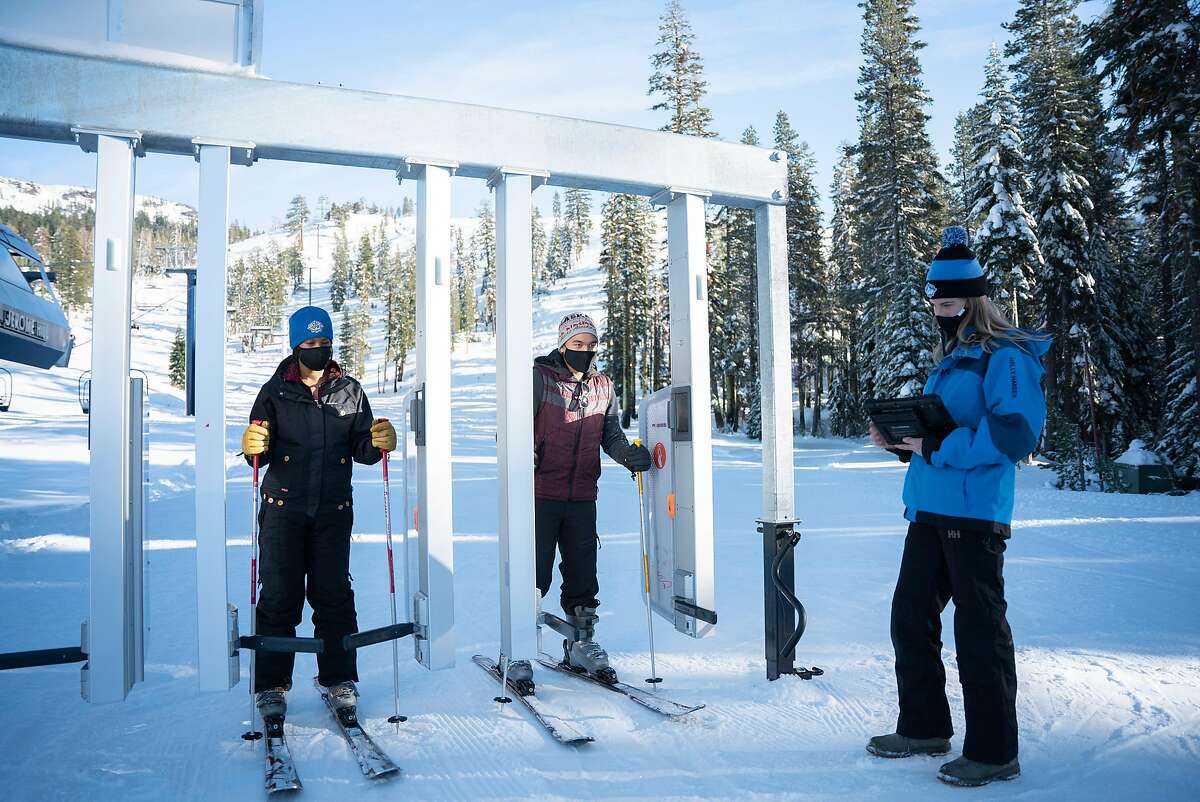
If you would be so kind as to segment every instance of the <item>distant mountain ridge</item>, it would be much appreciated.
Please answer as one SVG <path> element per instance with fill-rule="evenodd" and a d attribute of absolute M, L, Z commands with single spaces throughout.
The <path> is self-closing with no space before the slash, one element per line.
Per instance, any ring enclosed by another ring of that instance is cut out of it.
<path fill-rule="evenodd" d="M 14 178 L 0 176 L 0 209 L 11 208 L 27 213 L 35 213 L 50 208 L 60 208 L 66 211 L 90 211 L 94 205 L 95 191 L 91 188 L 82 186 L 45 184 Z M 148 195 L 136 195 L 136 210 L 144 213 L 152 220 L 160 216 L 175 224 L 196 222 L 196 210 L 184 204 Z"/>

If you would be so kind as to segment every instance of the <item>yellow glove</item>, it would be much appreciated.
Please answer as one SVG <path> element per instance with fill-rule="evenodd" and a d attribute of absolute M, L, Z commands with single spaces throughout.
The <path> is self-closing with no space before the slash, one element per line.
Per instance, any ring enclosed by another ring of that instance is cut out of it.
<path fill-rule="evenodd" d="M 242 435 L 242 450 L 245 455 L 252 456 L 262 454 L 267 450 L 269 443 L 268 421 L 262 421 L 261 424 L 252 423 L 247 426 Z"/>
<path fill-rule="evenodd" d="M 390 452 L 395 450 L 397 443 L 397 437 L 396 432 L 392 424 L 386 419 L 376 419 L 370 429 L 372 440 L 372 446 Z"/>

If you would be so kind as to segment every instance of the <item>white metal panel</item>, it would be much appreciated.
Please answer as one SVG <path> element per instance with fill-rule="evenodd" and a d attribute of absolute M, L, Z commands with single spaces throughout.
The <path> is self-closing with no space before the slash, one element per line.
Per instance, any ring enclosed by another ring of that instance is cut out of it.
<path fill-rule="evenodd" d="M 123 701 L 129 689 L 130 624 L 127 608 L 127 589 L 130 579 L 127 558 L 130 441 L 129 398 L 130 333 L 135 139 L 100 134 L 97 139 L 97 165 L 94 252 L 92 377 L 90 394 L 91 416 L 102 424 L 91 427 L 89 532 L 90 536 L 87 690 L 89 702 Z"/>
<path fill-rule="evenodd" d="M 676 496 L 675 537 L 676 570 L 690 570 L 694 576 L 694 604 L 715 611 L 715 573 L 714 558 L 707 271 L 704 199 L 696 194 L 677 191 L 667 205 L 670 314 L 670 342 L 672 387 L 690 387 L 688 410 L 691 434 L 690 440 L 674 442 Z M 702 637 L 711 631 L 713 625 L 697 621 L 695 637 Z"/>
<path fill-rule="evenodd" d="M 536 592 L 534 542 L 532 350 L 531 192 L 533 183 L 530 174 L 502 174 L 495 179 L 497 243 L 497 368 L 498 468 L 501 636 L 501 652 L 509 659 L 534 659 L 536 655 Z"/>
<path fill-rule="evenodd" d="M 760 398 L 762 431 L 763 521 L 778 522 L 792 521 L 795 515 L 790 335 L 790 320 L 785 207 L 762 205 L 756 208 L 757 286 L 759 340 Z"/>
<path fill-rule="evenodd" d="M 424 412 L 424 445 L 417 446 L 418 504 L 421 514 L 418 523 L 420 588 L 427 602 L 427 648 L 422 655 L 428 668 L 435 670 L 454 666 L 453 519 L 451 461 L 451 345 L 449 253 L 450 223 L 450 168 L 425 165 L 417 182 L 416 204 L 417 262 L 416 285 L 416 385 L 423 388 Z"/>
<path fill-rule="evenodd" d="M 225 343 L 226 339 L 228 209 L 230 146 L 200 144 L 199 149 L 199 183 L 197 265 L 195 296 L 196 310 L 195 374 L 196 392 L 195 423 L 195 497 L 198 640 L 198 677 L 201 691 L 224 691 L 238 682 L 238 659 L 230 653 L 228 607 L 226 531 Z"/>
<path fill-rule="evenodd" d="M 550 172 L 549 184 L 650 195 L 668 187 L 699 187 L 711 193 L 713 202 L 746 207 L 786 202 L 786 168 L 775 151 L 746 145 L 561 117 L 333 87 L 310 86 L 237 75 L 178 69 L 0 45 L 0 134 L 62 142 L 69 139 L 68 127 L 76 124 L 141 131 L 147 150 L 191 154 L 190 139 L 199 132 L 224 139 L 255 142 L 258 157 L 394 169 L 410 154 L 457 159 L 461 176 L 486 177 L 502 165 L 535 166 Z"/>
<path fill-rule="evenodd" d="M 675 535 L 672 497 L 675 491 L 675 463 L 668 421 L 668 407 L 671 396 L 671 388 L 667 387 L 641 400 L 639 411 L 639 431 L 643 444 L 652 455 L 652 467 L 644 474 L 644 521 L 650 566 L 650 597 L 653 610 L 674 624 L 677 618 L 673 607 L 675 568 Z"/>

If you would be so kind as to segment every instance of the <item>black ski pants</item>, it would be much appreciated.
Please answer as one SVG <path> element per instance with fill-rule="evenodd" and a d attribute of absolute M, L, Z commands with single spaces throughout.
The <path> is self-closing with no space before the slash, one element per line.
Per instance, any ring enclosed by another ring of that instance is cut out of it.
<path fill-rule="evenodd" d="M 317 656 L 319 682 L 327 686 L 347 680 L 357 681 L 356 652 L 341 649 L 342 636 L 358 630 L 349 566 L 350 540 L 353 518 L 352 506 L 349 502 L 323 503 L 314 516 L 308 516 L 300 503 L 295 511 L 268 503 L 265 496 L 259 517 L 260 574 L 261 588 L 256 617 L 258 634 L 293 637 L 301 620 L 306 596 L 312 608 L 315 636 L 325 640 L 325 650 Z M 291 687 L 295 653 L 259 652 L 256 658 L 255 689 L 262 690 L 277 687 Z"/>
<path fill-rule="evenodd" d="M 574 615 L 575 606 L 598 607 L 597 553 L 596 501 L 558 501 L 539 498 L 535 500 L 536 566 L 536 584 L 543 598 L 548 592 L 552 583 L 552 573 L 556 548 L 562 557 L 559 566 L 561 577 L 561 606 L 568 615 Z"/>
<path fill-rule="evenodd" d="M 1012 633 L 1006 618 L 1003 575 L 1004 538 L 992 531 L 939 529 L 929 525 L 912 523 L 909 527 L 891 610 L 891 635 L 895 652 L 899 703 L 898 734 L 911 738 L 951 738 L 953 730 L 945 686 L 945 670 L 941 660 L 941 614 L 950 600 L 954 601 L 954 631 L 959 672 L 964 698 L 966 732 L 962 754 L 969 759 L 990 764 L 1004 764 L 1018 756 L 1018 735 L 1015 705 L 1017 685 Z"/>

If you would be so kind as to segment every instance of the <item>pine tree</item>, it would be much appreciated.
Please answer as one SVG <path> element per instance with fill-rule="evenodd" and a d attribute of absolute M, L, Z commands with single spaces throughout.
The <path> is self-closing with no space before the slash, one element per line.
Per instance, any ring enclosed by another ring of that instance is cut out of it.
<path fill-rule="evenodd" d="M 590 201 L 587 193 L 580 189 L 572 188 L 565 192 L 565 224 L 574 263 L 578 263 L 583 250 L 590 242 L 591 223 L 590 214 Z"/>
<path fill-rule="evenodd" d="M 970 162 L 973 166 L 969 178 L 967 202 L 967 220 L 971 221 L 974 234 L 974 249 L 993 287 L 991 295 L 1017 325 L 1039 320 L 1034 298 L 1034 287 L 1043 264 L 1036 223 L 1025 204 L 1030 192 L 1016 100 L 1009 88 L 1005 70 L 998 48 L 993 44 L 986 64 L 983 109 Z"/>
<path fill-rule="evenodd" d="M 1100 76 L 1114 92 L 1112 114 L 1116 134 L 1128 150 L 1140 151 L 1140 176 L 1142 208 L 1156 211 L 1147 221 L 1145 238 L 1155 255 L 1161 308 L 1162 363 L 1159 369 L 1165 402 L 1156 448 L 1173 461 L 1179 475 L 1194 478 L 1200 474 L 1200 157 L 1200 91 L 1200 17 L 1189 0 L 1111 0 L 1102 16 L 1088 28 L 1089 59 L 1101 65 Z"/>
<path fill-rule="evenodd" d="M 835 164 L 830 191 L 832 210 L 830 251 L 828 260 L 831 288 L 830 298 L 834 345 L 831 367 L 832 376 L 829 397 L 829 407 L 832 433 L 843 437 L 860 436 L 867 431 L 867 420 L 863 400 L 869 393 L 865 381 L 867 355 L 863 346 L 867 341 L 868 324 L 860 313 L 865 304 L 856 201 L 858 196 L 857 177 L 854 149 L 849 143 L 842 143 L 840 157 Z"/>
<path fill-rule="evenodd" d="M 335 243 L 329 293 L 332 311 L 336 312 L 342 310 L 351 290 L 350 255 L 344 223 L 340 223 L 335 234 Z"/>
<path fill-rule="evenodd" d="M 912 0 L 865 0 L 862 45 L 865 60 L 860 72 L 858 100 L 861 131 L 858 147 L 860 196 L 856 202 L 860 219 L 863 267 L 869 289 L 864 313 L 870 318 L 871 386 L 878 395 L 886 397 L 916 395 L 924 383 L 935 332 L 922 292 L 928 261 L 938 248 L 940 226 L 945 220 L 945 188 L 926 129 L 928 117 L 923 109 L 931 102 L 921 80 L 918 52 L 925 44 L 915 38 L 919 22 L 911 12 Z"/>
<path fill-rule="evenodd" d="M 478 214 L 479 222 L 471 240 L 471 249 L 478 263 L 482 268 L 482 294 L 484 298 L 483 322 L 486 330 L 494 332 L 496 321 L 496 235 L 495 222 L 489 201 L 481 204 Z"/>
<path fill-rule="evenodd" d="M 358 348 L 358 339 L 355 335 L 354 320 L 351 314 L 351 306 L 347 304 L 341 308 L 341 318 L 337 328 L 341 333 L 337 340 L 338 346 L 338 354 L 337 358 L 341 368 L 357 378 L 362 377 L 355 367 L 359 361 Z"/>
<path fill-rule="evenodd" d="M 169 358 L 169 380 L 171 385 L 180 389 L 186 389 L 186 341 L 182 328 L 177 328 L 175 333 Z"/>
<path fill-rule="evenodd" d="M 819 194 L 815 185 L 816 164 L 807 143 L 800 141 L 786 114 L 780 110 L 775 118 L 775 148 L 788 154 L 788 180 L 787 231 L 789 286 L 791 290 L 791 338 L 795 377 L 802 409 L 808 386 L 812 388 L 812 434 L 817 437 L 821 430 L 821 413 L 836 324 L 833 315 L 831 278 L 824 252 Z"/>
<path fill-rule="evenodd" d="M 559 193 L 555 191 L 552 201 L 552 223 L 550 236 L 548 241 L 544 272 L 548 284 L 554 284 L 565 276 L 571 264 L 572 254 L 571 240 L 569 232 L 563 220 L 562 203 Z"/>
<path fill-rule="evenodd" d="M 636 409 L 637 389 L 647 385 L 646 376 L 639 374 L 645 349 L 644 336 L 650 313 L 648 303 L 650 273 L 654 260 L 653 241 L 654 235 L 653 220 L 645 200 L 633 195 L 615 194 L 602 206 L 600 264 L 605 273 L 605 303 L 606 315 L 605 346 L 606 374 L 611 377 L 623 411 L 622 426 L 628 426 Z"/>
<path fill-rule="evenodd" d="M 952 223 L 965 227 L 969 235 L 974 234 L 974 226 L 971 214 L 975 153 L 984 121 L 985 110 L 981 104 L 976 104 L 956 116 L 951 164 L 949 169 L 950 189 L 950 205 L 948 210 Z"/>
<path fill-rule="evenodd" d="M 369 300 L 372 290 L 376 283 L 375 270 L 375 251 L 368 233 L 364 232 L 360 240 L 354 275 L 356 280 L 353 290 L 361 297 L 365 297 Z"/>
<path fill-rule="evenodd" d="M 310 217 L 310 213 L 305 196 L 298 194 L 293 197 L 288 209 L 286 219 L 286 229 L 295 235 L 297 248 L 303 252 L 303 230 Z"/>
<path fill-rule="evenodd" d="M 649 81 L 648 95 L 658 95 L 660 99 L 651 110 L 665 110 L 671 117 L 661 130 L 711 138 L 717 134 L 710 129 L 713 114 L 703 103 L 707 82 L 703 77 L 702 61 L 694 46 L 694 37 L 679 0 L 669 0 L 659 25 L 659 37 L 655 45 L 660 49 L 652 55 L 653 72 Z"/>
<path fill-rule="evenodd" d="M 476 292 L 476 264 L 473 252 L 466 246 L 461 229 L 455 227 L 454 240 L 455 284 L 456 295 L 452 300 L 452 306 L 457 309 L 458 324 L 455 330 L 466 334 L 469 339 L 473 339 L 476 328 L 477 315 Z"/>
<path fill-rule="evenodd" d="M 531 250 L 534 292 L 538 294 L 544 294 L 549 284 L 547 272 L 547 236 L 540 211 L 535 204 L 531 212 Z"/>

